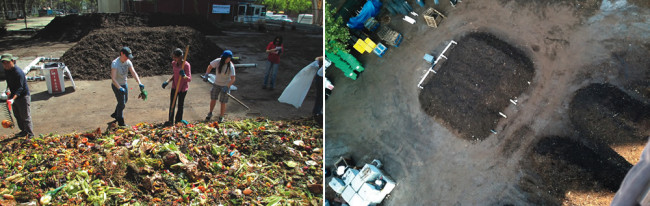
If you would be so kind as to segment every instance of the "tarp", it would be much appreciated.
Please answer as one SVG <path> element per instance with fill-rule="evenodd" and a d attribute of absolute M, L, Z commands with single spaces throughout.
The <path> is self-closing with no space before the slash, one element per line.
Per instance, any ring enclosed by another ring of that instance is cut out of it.
<path fill-rule="evenodd" d="M 380 11 L 382 4 L 379 0 L 368 0 L 364 5 L 362 9 L 359 14 L 355 17 L 350 18 L 347 24 L 348 27 L 354 29 L 362 29 L 364 28 L 364 24 L 367 19 L 371 17 L 375 17 Z"/>
<path fill-rule="evenodd" d="M 318 61 L 314 61 L 305 67 L 299 72 L 297 73 L 289 84 L 285 89 L 279 98 L 278 101 L 285 103 L 292 104 L 295 108 L 299 108 L 303 102 L 308 92 L 314 78 L 319 68 Z"/>
<path fill-rule="evenodd" d="M 398 14 L 407 15 L 414 10 L 412 8 L 406 1 L 400 0 L 386 0 L 385 5 L 386 8 L 391 14 L 392 15 Z"/>

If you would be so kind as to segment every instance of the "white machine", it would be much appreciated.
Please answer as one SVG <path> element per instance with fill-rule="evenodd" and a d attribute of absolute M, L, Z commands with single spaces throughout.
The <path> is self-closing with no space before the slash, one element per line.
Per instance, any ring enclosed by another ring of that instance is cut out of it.
<path fill-rule="evenodd" d="M 64 77 L 67 76 L 71 82 L 74 90 L 76 87 L 70 71 L 66 65 L 62 62 L 59 62 L 59 58 L 55 58 L 37 57 L 27 66 L 23 70 L 28 80 L 46 80 L 49 95 L 50 94 L 66 92 L 65 91 Z M 35 76 L 28 76 L 28 73 L 32 70 L 37 70 L 39 73 Z"/>
<path fill-rule="evenodd" d="M 380 204 L 386 196 L 393 190 L 396 185 L 397 184 L 380 170 L 381 164 L 378 160 L 374 160 L 372 164 L 365 164 L 361 170 L 358 170 L 348 167 L 343 175 L 331 179 L 328 185 L 351 206 L 365 206 Z"/>

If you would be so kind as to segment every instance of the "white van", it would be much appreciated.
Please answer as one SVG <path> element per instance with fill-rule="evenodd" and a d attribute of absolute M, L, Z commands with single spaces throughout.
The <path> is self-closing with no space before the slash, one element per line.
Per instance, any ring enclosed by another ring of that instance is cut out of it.
<path fill-rule="evenodd" d="M 297 23 L 309 24 L 313 24 L 313 15 L 311 14 L 299 14 L 297 21 Z"/>

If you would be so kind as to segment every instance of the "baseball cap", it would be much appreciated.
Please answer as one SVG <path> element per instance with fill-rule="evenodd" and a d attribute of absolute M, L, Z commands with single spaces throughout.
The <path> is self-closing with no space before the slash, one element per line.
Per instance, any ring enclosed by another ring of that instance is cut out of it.
<path fill-rule="evenodd" d="M 6 53 L 4 54 L 2 54 L 0 58 L 0 61 L 7 61 L 16 60 L 19 58 L 17 57 L 13 57 L 12 54 Z"/>
<path fill-rule="evenodd" d="M 126 56 L 130 59 L 134 57 L 133 56 L 130 48 L 128 47 L 122 47 L 121 52 L 122 53 L 126 54 L 124 55 Z"/>
<path fill-rule="evenodd" d="M 172 52 L 174 56 L 178 57 L 182 57 L 183 56 L 183 52 L 180 48 L 176 48 L 176 50 L 175 48 L 173 52 Z"/>
<path fill-rule="evenodd" d="M 231 51 L 229 50 L 225 50 L 221 56 L 221 58 L 224 58 L 231 57 L 231 59 L 233 55 Z"/>

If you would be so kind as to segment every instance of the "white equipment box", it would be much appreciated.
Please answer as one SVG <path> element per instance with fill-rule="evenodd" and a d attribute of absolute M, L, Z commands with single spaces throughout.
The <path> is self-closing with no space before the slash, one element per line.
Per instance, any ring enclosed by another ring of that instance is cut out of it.
<path fill-rule="evenodd" d="M 347 202 L 351 205 L 349 206 L 368 206 L 369 204 L 369 202 L 365 200 L 360 196 L 357 194 L 355 194 L 351 199 L 351 200 Z"/>
<path fill-rule="evenodd" d="M 359 195 L 369 202 L 377 204 L 381 202 L 384 198 L 383 194 L 382 196 L 380 190 L 376 189 L 376 186 L 372 185 L 368 183 L 364 183 L 358 192 Z"/>
<path fill-rule="evenodd" d="M 367 182 L 375 179 L 379 177 L 382 173 L 378 168 L 373 165 L 369 164 L 365 164 L 364 166 L 358 174 L 363 182 Z"/>
<path fill-rule="evenodd" d="M 365 164 L 363 168 L 359 170 L 348 168 L 347 169 L 340 179 L 336 177 L 333 177 L 328 184 L 341 198 L 351 206 L 372 206 L 381 203 L 386 196 L 393 190 L 396 185 L 396 183 L 382 172 L 377 166 L 373 165 L 376 161 L 378 166 L 382 166 L 380 161 L 374 159 L 373 164 Z"/>
<path fill-rule="evenodd" d="M 345 188 L 345 183 L 340 179 L 335 177 L 330 180 L 329 185 L 337 194 L 340 194 Z"/>
<path fill-rule="evenodd" d="M 358 191 L 365 182 L 361 179 L 361 175 L 357 175 L 352 181 L 350 185 L 353 188 L 355 192 Z"/>
<path fill-rule="evenodd" d="M 342 199 L 349 203 L 352 199 L 353 196 L 357 194 L 356 193 L 352 188 L 353 187 L 347 186 L 343 191 L 341 194 Z"/>
<path fill-rule="evenodd" d="M 354 169 L 350 168 L 346 170 L 346 171 L 342 177 L 342 178 L 344 182 L 346 186 L 347 185 L 351 184 L 352 180 L 359 174 L 359 170 Z"/>

